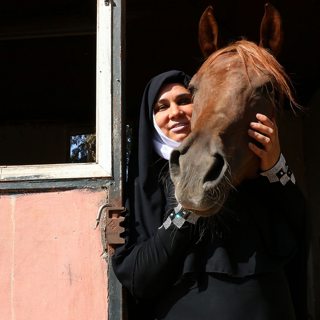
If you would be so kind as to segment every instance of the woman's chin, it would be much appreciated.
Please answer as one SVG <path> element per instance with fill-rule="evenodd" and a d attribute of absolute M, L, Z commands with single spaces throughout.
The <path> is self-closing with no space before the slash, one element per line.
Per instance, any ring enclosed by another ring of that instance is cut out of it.
<path fill-rule="evenodd" d="M 169 138 L 177 142 L 181 142 L 188 136 L 190 132 L 189 131 L 187 132 L 183 132 L 175 133 L 170 135 Z"/>

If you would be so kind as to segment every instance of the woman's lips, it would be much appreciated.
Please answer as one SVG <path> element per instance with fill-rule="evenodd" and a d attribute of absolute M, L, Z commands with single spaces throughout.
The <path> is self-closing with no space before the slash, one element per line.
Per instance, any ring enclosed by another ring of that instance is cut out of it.
<path fill-rule="evenodd" d="M 179 124 L 174 124 L 176 125 L 172 126 L 170 130 L 175 133 L 186 130 L 188 127 L 189 129 L 189 123 L 177 123 Z"/>

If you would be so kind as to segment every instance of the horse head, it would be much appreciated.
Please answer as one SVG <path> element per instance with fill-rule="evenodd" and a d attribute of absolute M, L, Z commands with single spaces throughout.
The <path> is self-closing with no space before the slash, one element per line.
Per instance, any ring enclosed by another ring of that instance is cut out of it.
<path fill-rule="evenodd" d="M 218 26 L 211 6 L 206 9 L 202 15 L 199 24 L 199 41 L 202 52 L 206 59 L 190 82 L 190 89 L 193 95 L 194 108 L 191 123 L 192 132 L 183 142 L 180 147 L 172 152 L 170 163 L 170 172 L 175 188 L 176 197 L 183 207 L 190 209 L 202 216 L 208 216 L 216 214 L 222 207 L 230 191 L 243 181 L 255 177 L 259 172 L 259 160 L 248 147 L 250 139 L 248 135 L 249 123 L 256 120 L 256 115 L 259 111 L 272 119 L 282 95 L 292 98 L 290 90 L 290 83 L 283 69 L 269 50 L 277 54 L 280 50 L 282 40 L 281 19 L 277 10 L 269 4 L 265 6 L 265 13 L 260 25 L 260 45 L 242 39 L 218 50 Z"/>

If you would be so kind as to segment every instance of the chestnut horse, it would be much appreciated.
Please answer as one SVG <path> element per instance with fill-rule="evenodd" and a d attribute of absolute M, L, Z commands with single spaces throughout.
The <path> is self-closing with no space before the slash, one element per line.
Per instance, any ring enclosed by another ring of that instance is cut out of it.
<path fill-rule="evenodd" d="M 208 216 L 216 214 L 222 207 L 231 189 L 235 187 L 245 180 L 256 176 L 259 170 L 259 161 L 256 155 L 248 148 L 249 139 L 248 132 L 250 121 L 257 121 L 255 116 L 258 112 L 273 118 L 275 110 L 280 107 L 282 97 L 287 97 L 294 106 L 295 104 L 290 88 L 289 78 L 269 50 L 274 54 L 278 54 L 282 42 L 281 19 L 277 10 L 271 4 L 266 4 L 265 11 L 260 28 L 260 45 L 244 40 L 238 41 L 224 48 L 218 50 L 218 29 L 211 5 L 204 11 L 199 23 L 199 41 L 202 52 L 207 59 L 192 78 L 190 86 L 194 99 L 194 108 L 191 122 L 192 132 L 183 142 L 180 147 L 172 152 L 170 163 L 170 173 L 175 186 L 176 198 L 186 209 L 190 209 L 202 216 Z"/>

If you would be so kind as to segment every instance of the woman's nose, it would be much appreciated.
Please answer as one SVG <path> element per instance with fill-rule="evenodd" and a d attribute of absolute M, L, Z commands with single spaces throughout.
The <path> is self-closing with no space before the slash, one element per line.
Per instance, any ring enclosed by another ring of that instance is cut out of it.
<path fill-rule="evenodd" d="M 172 106 L 171 104 L 170 111 L 170 117 L 172 118 L 182 114 L 182 110 L 180 108 L 177 104 L 173 104 Z"/>

